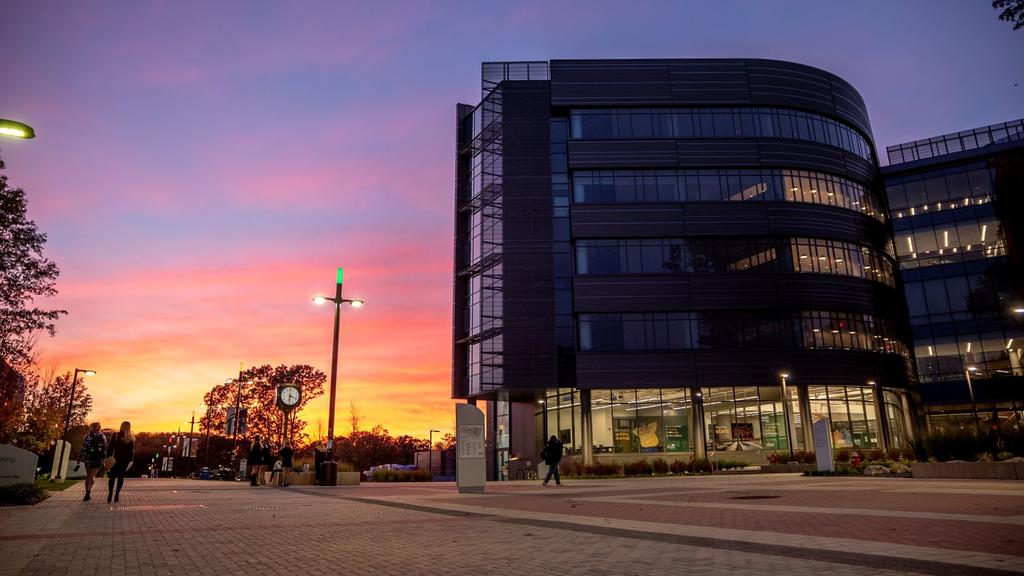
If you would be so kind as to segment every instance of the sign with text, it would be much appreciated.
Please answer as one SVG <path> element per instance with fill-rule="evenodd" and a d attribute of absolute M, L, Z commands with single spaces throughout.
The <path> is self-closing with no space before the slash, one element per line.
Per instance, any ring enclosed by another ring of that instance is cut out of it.
<path fill-rule="evenodd" d="M 6 444 L 0 444 L 0 486 L 13 484 L 30 483 L 34 481 L 38 458 L 34 453 Z"/>
<path fill-rule="evenodd" d="M 818 470 L 826 470 L 830 471 L 834 470 L 834 462 L 832 450 L 830 422 L 828 418 L 821 418 L 813 423 L 812 427 L 816 460 L 816 466 Z"/>
<path fill-rule="evenodd" d="M 460 493 L 483 493 L 486 475 L 484 416 L 483 412 L 475 406 L 468 404 L 456 404 L 456 475 L 457 485 Z"/>

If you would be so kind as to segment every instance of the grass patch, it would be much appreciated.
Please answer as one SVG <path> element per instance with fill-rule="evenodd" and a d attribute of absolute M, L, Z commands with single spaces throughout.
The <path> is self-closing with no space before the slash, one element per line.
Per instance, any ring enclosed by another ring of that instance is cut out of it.
<path fill-rule="evenodd" d="M 48 491 L 62 491 L 80 482 L 80 480 L 65 480 L 54 482 L 44 479 L 38 479 L 40 480 L 35 480 L 34 485 Z"/>

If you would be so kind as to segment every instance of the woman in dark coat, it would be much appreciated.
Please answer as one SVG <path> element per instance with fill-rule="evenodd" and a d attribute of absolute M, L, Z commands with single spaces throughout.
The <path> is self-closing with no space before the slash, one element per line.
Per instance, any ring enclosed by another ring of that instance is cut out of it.
<path fill-rule="evenodd" d="M 286 439 L 279 453 L 280 459 L 282 463 L 282 471 L 281 482 L 284 487 L 290 485 L 290 475 L 293 464 L 293 456 L 294 452 L 291 447 L 290 440 Z"/>
<path fill-rule="evenodd" d="M 119 494 L 123 486 L 126 472 L 132 464 L 134 452 L 134 436 L 131 430 L 130 422 L 124 421 L 121 425 L 120 430 L 114 437 L 107 447 L 107 458 L 113 457 L 114 463 L 108 473 L 108 492 L 107 503 L 119 501 Z"/>
<path fill-rule="evenodd" d="M 256 435 L 249 453 L 248 465 L 251 471 L 250 477 L 251 477 L 250 486 L 257 486 L 262 474 L 263 456 L 264 451 L 260 436 Z"/>
<path fill-rule="evenodd" d="M 262 448 L 261 463 L 262 464 L 261 471 L 262 473 L 269 466 L 273 469 L 274 461 L 272 452 L 272 448 L 269 441 L 264 443 Z M 266 481 L 264 475 L 261 473 L 259 480 L 259 484 L 265 485 Z M 273 472 L 271 481 L 273 482 Z"/>
<path fill-rule="evenodd" d="M 541 455 L 548 467 L 548 472 L 542 486 L 547 486 L 553 475 L 557 485 L 560 486 L 560 481 L 559 466 L 563 451 L 563 445 L 556 436 L 552 435 L 542 451 Z"/>

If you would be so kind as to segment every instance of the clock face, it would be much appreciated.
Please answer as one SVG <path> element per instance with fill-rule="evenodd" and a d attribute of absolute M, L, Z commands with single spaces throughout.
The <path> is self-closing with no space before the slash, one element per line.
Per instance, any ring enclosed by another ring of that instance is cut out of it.
<path fill-rule="evenodd" d="M 298 388 L 293 386 L 288 386 L 281 389 L 280 396 L 281 403 L 287 406 L 295 406 L 300 401 L 300 392 Z"/>

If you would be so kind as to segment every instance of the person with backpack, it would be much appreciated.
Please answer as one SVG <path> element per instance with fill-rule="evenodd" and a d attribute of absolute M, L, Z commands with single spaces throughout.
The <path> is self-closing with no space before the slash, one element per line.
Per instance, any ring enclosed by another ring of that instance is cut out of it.
<path fill-rule="evenodd" d="M 84 439 L 80 450 L 79 459 L 80 463 L 75 468 L 76 472 L 82 463 L 86 465 L 87 476 L 85 482 L 86 491 L 83 501 L 91 501 L 91 491 L 97 475 L 103 464 L 107 450 L 107 443 L 105 435 L 100 431 L 101 427 L 100 422 L 94 422 L 89 426 L 89 431 Z"/>
<path fill-rule="evenodd" d="M 546 488 L 553 475 L 557 487 L 561 485 L 560 481 L 559 466 L 563 451 L 563 445 L 556 436 L 552 435 L 545 446 L 541 453 L 541 457 L 548 466 L 548 471 L 543 484 Z"/>

